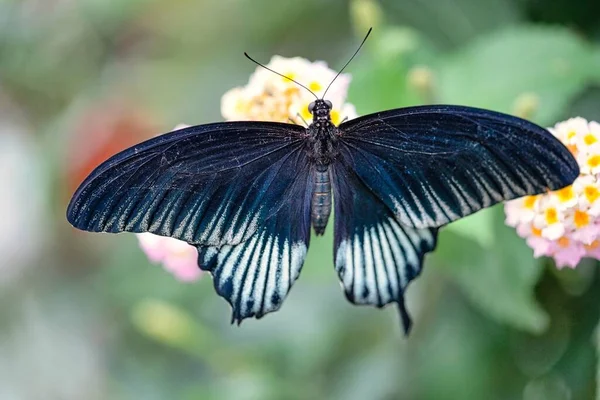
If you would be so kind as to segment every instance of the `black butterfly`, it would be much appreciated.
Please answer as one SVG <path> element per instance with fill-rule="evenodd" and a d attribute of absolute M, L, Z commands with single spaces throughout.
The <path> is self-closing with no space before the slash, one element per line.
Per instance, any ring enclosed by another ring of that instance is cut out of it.
<path fill-rule="evenodd" d="M 96 232 L 150 232 L 183 240 L 197 247 L 199 268 L 212 273 L 216 292 L 232 305 L 234 322 L 277 310 L 300 273 L 308 247 L 312 225 L 317 235 L 323 234 L 333 205 L 335 209 L 334 234 L 334 263 L 347 297 L 352 303 L 380 306 L 396 302 L 407 333 L 411 322 L 404 305 L 403 294 L 409 282 L 420 274 L 424 255 L 435 248 L 438 227 L 505 200 L 556 190 L 571 184 L 579 173 L 578 165 L 568 150 L 546 130 L 528 121 L 496 112 L 460 106 L 436 105 L 390 110 L 360 117 L 335 127 L 330 120 L 331 102 L 319 98 L 309 106 L 314 120 L 307 128 L 292 124 L 269 122 L 224 122 L 191 127 L 156 137 L 115 155 L 92 172 L 73 195 L 66 217 L 78 229 Z"/>

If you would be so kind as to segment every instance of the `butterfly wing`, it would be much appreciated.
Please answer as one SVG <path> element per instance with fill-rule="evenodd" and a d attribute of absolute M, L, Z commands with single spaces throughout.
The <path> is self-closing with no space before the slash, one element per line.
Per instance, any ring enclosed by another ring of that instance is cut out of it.
<path fill-rule="evenodd" d="M 308 246 L 310 233 L 310 206 L 311 184 L 310 165 L 304 149 L 303 128 L 293 125 L 263 122 L 232 122 L 191 127 L 155 138 L 119 153 L 101 165 L 87 178 L 74 195 L 67 212 L 68 220 L 77 228 L 97 232 L 150 232 L 183 240 L 198 247 L 198 266 L 212 274 L 216 291 L 232 305 L 234 322 L 253 316 L 258 317 L 278 309 L 300 272 Z"/>
<path fill-rule="evenodd" d="M 232 307 L 232 322 L 240 323 L 243 319 L 251 317 L 260 317 L 279 308 L 294 282 L 298 278 L 308 247 L 310 235 L 310 202 L 312 191 L 312 176 L 310 172 L 310 166 L 303 153 L 296 153 L 295 168 L 297 176 L 290 190 L 290 200 L 288 204 L 264 222 L 255 233 L 242 243 L 235 245 L 225 245 L 220 248 L 210 247 L 198 247 L 198 263 L 202 269 L 211 272 L 215 289 L 219 295 L 225 298 Z"/>
<path fill-rule="evenodd" d="M 566 148 L 546 130 L 534 124 L 518 118 L 495 112 L 460 106 L 421 106 L 383 112 L 358 118 L 342 124 L 340 140 L 344 145 L 360 180 L 393 212 L 400 223 L 417 228 L 438 227 L 504 200 L 556 190 L 572 183 L 579 173 L 577 162 Z"/>
<path fill-rule="evenodd" d="M 154 138 L 119 153 L 102 164 L 83 182 L 74 195 L 67 210 L 67 220 L 79 229 L 96 232 L 150 232 L 183 240 L 191 244 L 210 246 L 234 245 L 244 241 L 251 236 L 290 199 L 297 176 L 298 153 L 302 151 L 304 129 L 296 125 L 264 122 L 228 122 L 190 127 Z"/>
<path fill-rule="evenodd" d="M 340 155 L 332 166 L 332 182 L 335 212 L 334 231 L 335 242 L 334 255 L 336 268 L 347 298 L 354 304 L 372 305 L 380 307 L 393 302 L 397 303 L 406 334 L 410 331 L 411 322 L 404 305 L 404 291 L 410 281 L 420 274 L 424 255 L 434 249 L 436 244 L 437 232 L 436 228 L 416 228 L 403 225 L 397 221 L 392 211 L 364 183 L 356 173 L 352 160 L 352 154 L 342 145 Z"/>

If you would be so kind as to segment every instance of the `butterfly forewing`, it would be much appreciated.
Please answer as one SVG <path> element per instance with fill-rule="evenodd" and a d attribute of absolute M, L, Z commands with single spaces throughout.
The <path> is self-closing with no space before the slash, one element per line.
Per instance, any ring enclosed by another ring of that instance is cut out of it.
<path fill-rule="evenodd" d="M 567 149 L 545 129 L 521 119 L 490 111 L 458 106 L 423 106 L 388 111 L 361 117 L 343 124 L 339 127 L 341 134 L 340 139 L 359 178 L 394 214 L 401 224 L 418 228 L 438 227 L 504 200 L 556 190 L 572 183 L 579 173 L 578 165 Z"/>
<path fill-rule="evenodd" d="M 296 156 L 305 144 L 301 139 L 304 129 L 294 125 L 263 122 L 230 122 L 192 127 L 160 136 L 121 152 L 102 164 L 87 178 L 74 195 L 67 212 L 67 218 L 77 228 L 97 232 L 150 232 L 183 240 L 191 244 L 215 246 L 240 243 L 255 233 L 265 220 L 275 214 L 283 205 L 288 203 L 297 174 Z"/>

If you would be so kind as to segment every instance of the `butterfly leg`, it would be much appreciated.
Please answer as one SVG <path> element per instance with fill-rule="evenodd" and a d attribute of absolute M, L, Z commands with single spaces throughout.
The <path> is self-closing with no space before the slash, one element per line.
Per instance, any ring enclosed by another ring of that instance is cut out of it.
<path fill-rule="evenodd" d="M 305 119 L 304 119 L 300 113 L 297 113 L 297 117 L 298 117 L 303 121 L 307 128 L 309 125 Z"/>

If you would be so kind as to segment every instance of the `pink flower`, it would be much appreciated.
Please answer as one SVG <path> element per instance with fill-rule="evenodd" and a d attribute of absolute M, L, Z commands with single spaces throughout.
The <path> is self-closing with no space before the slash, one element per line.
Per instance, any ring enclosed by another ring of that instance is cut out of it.
<path fill-rule="evenodd" d="M 534 250 L 534 257 L 538 258 L 542 256 L 552 256 L 554 251 L 553 242 L 547 239 L 540 237 L 535 236 L 531 236 L 526 239 L 527 244 Z"/>
<path fill-rule="evenodd" d="M 572 185 L 559 190 L 535 196 L 529 196 L 505 202 L 506 224 L 516 228 L 518 235 L 526 239 L 527 244 L 533 249 L 535 257 L 549 256 L 554 258 L 558 268 L 568 267 L 574 268 L 584 256 L 600 259 L 600 124 L 577 117 L 557 124 L 549 130 L 568 147 L 579 163 L 581 174 Z"/>
<path fill-rule="evenodd" d="M 165 237 L 146 232 L 137 234 L 140 246 L 151 262 L 156 263 L 161 263 L 166 270 L 175 276 L 176 279 L 185 282 L 191 282 L 197 280 L 201 277 L 202 273 L 197 263 L 197 252 L 196 248 L 183 241 L 169 237 Z M 179 130 L 187 127 L 190 125 L 181 124 L 176 126 L 174 130 Z"/>
<path fill-rule="evenodd" d="M 575 268 L 579 262 L 586 254 L 586 250 L 583 244 L 576 240 L 563 237 L 558 242 L 554 249 L 553 254 L 558 269 L 560 269 L 566 266 L 571 268 Z"/>
<path fill-rule="evenodd" d="M 160 236 L 150 233 L 141 233 L 137 235 L 140 246 L 151 262 L 156 263 L 161 263 L 166 270 L 174 275 L 179 280 L 185 282 L 190 282 L 199 279 L 202 273 L 197 263 L 197 252 L 196 248 L 182 241 L 173 238 Z"/>

